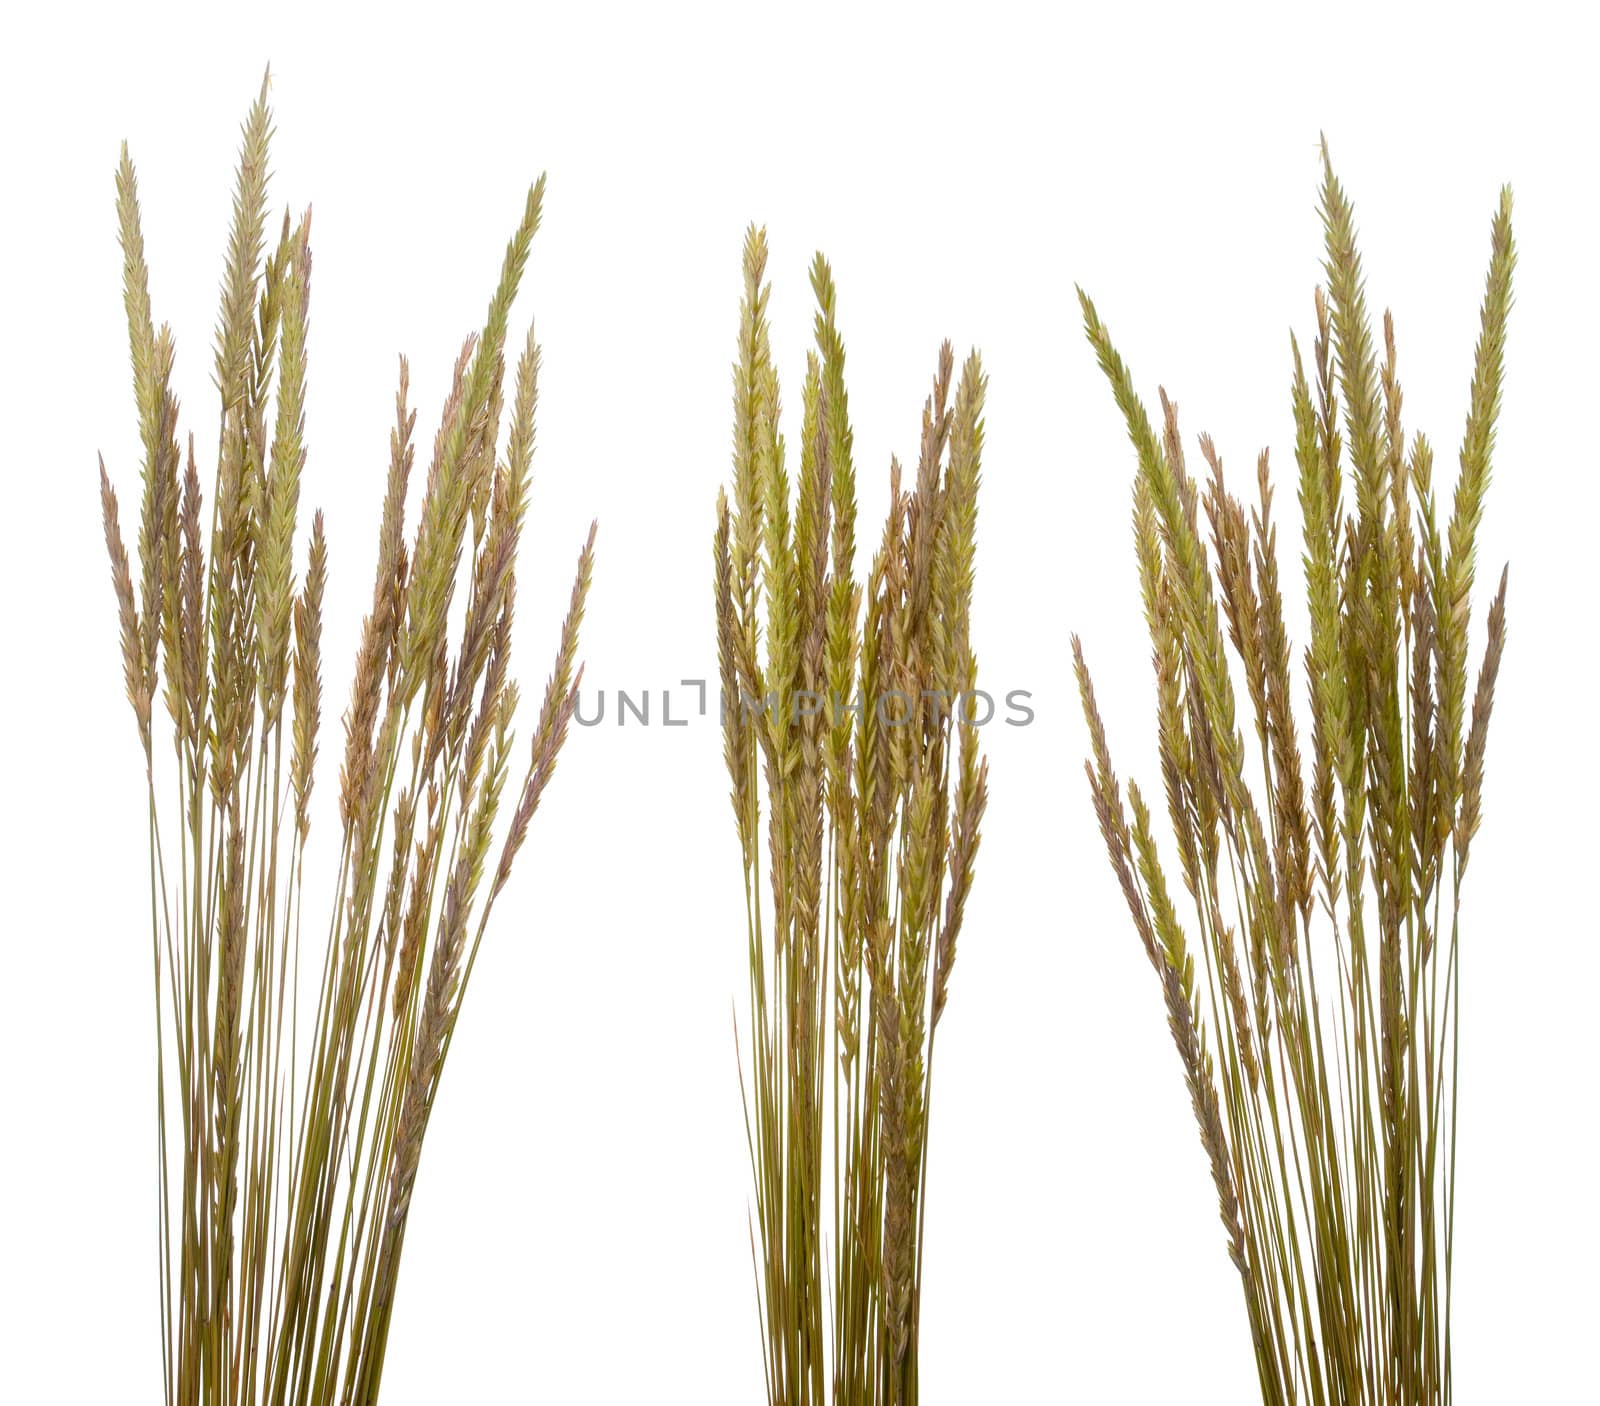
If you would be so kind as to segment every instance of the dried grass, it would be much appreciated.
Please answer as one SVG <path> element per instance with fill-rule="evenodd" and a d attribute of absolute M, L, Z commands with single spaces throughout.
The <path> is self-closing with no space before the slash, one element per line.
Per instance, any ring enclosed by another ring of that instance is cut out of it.
<path fill-rule="evenodd" d="M 530 332 L 515 370 L 507 448 L 498 456 L 509 313 L 541 215 L 543 179 L 530 190 L 481 334 L 466 340 L 433 449 L 416 532 L 408 547 L 403 519 L 414 453 L 407 364 L 402 362 L 374 585 L 344 723 L 336 876 L 321 967 L 299 961 L 307 853 L 322 716 L 322 616 L 330 560 L 320 512 L 313 520 L 303 579 L 295 576 L 312 269 L 309 212 L 265 240 L 271 118 L 265 82 L 245 124 L 214 356 L 222 415 L 208 552 L 201 540 L 201 492 L 192 436 L 180 484 L 172 335 L 153 326 L 134 169 L 125 148 L 116 181 L 127 316 L 143 461 L 136 583 L 122 540 L 116 495 L 102 465 L 103 517 L 117 603 L 125 677 L 147 775 L 157 1059 L 161 1329 L 167 1403 L 371 1403 L 378 1395 L 421 1152 L 446 1056 L 487 921 L 556 762 L 575 700 L 577 635 L 592 566 L 593 530 L 585 546 L 549 686 L 490 885 L 482 883 L 513 762 L 517 689 L 509 674 L 516 562 L 531 469 L 539 352 Z M 464 585 L 462 633 L 453 650 L 446 621 Z M 165 705 L 171 751 L 156 745 L 158 691 Z"/>
<path fill-rule="evenodd" d="M 970 704 L 977 671 L 969 631 L 985 379 L 975 353 L 957 378 L 947 342 L 923 414 L 915 482 L 907 489 L 893 464 L 889 513 L 865 584 L 855 579 L 856 476 L 832 271 L 819 255 L 810 274 L 818 308 L 804 391 L 798 484 L 791 495 L 768 330 L 765 234 L 752 228 L 744 251 L 745 290 L 734 379 L 733 501 L 719 497 L 714 573 L 725 747 L 747 907 L 750 996 L 741 1070 L 755 1196 L 751 1228 L 769 1403 L 915 1403 L 933 1051 L 972 879 L 988 785 Z"/>
<path fill-rule="evenodd" d="M 1460 894 L 1481 803 L 1487 729 L 1505 636 L 1505 575 L 1489 612 L 1487 647 L 1467 722 L 1468 641 L 1477 531 L 1490 472 L 1515 256 L 1508 189 L 1493 220 L 1490 263 L 1453 510 L 1441 526 L 1428 440 L 1404 437 L 1392 320 L 1385 314 L 1381 353 L 1372 332 L 1352 208 L 1323 151 L 1327 289 L 1318 292 L 1310 374 L 1295 346 L 1292 394 L 1311 640 L 1303 655 L 1311 725 L 1309 754 L 1296 732 L 1268 456 L 1259 457 L 1254 505 L 1233 497 L 1214 445 L 1199 441 L 1210 474 L 1202 488 L 1186 469 L 1175 408 L 1162 393 L 1163 428 L 1153 427 L 1093 303 L 1082 297 L 1085 327 L 1137 450 L 1133 532 L 1157 686 L 1159 747 L 1164 797 L 1204 966 L 1203 986 L 1157 850 L 1149 808 L 1135 785 L 1124 802 L 1081 647 L 1073 650 L 1092 747 L 1086 770 L 1102 836 L 1141 943 L 1157 972 L 1243 1293 L 1264 1402 L 1443 1403 L 1452 1399 L 1450 1312 L 1454 1237 Z M 1255 743 L 1248 747 L 1238 714 L 1236 683 L 1242 674 Z"/>

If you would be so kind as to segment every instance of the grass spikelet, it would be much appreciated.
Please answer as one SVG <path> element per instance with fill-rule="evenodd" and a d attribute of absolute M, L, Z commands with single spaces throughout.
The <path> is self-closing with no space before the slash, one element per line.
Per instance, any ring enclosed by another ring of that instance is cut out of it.
<path fill-rule="evenodd" d="M 1465 753 L 1462 798 L 1455 834 L 1455 842 L 1463 872 L 1466 868 L 1471 842 L 1481 824 L 1481 800 L 1489 721 L 1493 706 L 1495 685 L 1505 644 L 1505 600 L 1509 571 L 1505 568 L 1486 622 L 1487 644 L 1475 692 Z"/>
<path fill-rule="evenodd" d="M 259 682 L 264 726 L 272 727 L 283 705 L 293 604 L 293 534 L 298 512 L 300 479 L 305 459 L 304 415 L 311 267 L 309 210 L 291 238 L 281 294 L 282 310 L 279 336 L 277 413 L 258 531 L 260 535 L 256 590 L 257 630 L 262 662 Z"/>
<path fill-rule="evenodd" d="M 294 603 L 294 703 L 291 787 L 295 800 L 296 824 L 302 843 L 309 831 L 309 803 L 313 785 L 321 714 L 321 657 L 322 603 L 327 573 L 327 551 L 322 512 L 318 510 L 314 516 L 305 587 Z"/>
<path fill-rule="evenodd" d="M 270 69 L 263 76 L 261 90 L 243 125 L 229 240 L 215 348 L 215 376 L 225 414 L 243 402 L 249 376 L 253 321 L 257 312 L 257 291 L 263 253 L 269 154 L 273 118 L 268 102 Z"/>
<path fill-rule="evenodd" d="M 117 499 L 106 472 L 103 458 L 100 462 L 100 489 L 103 531 L 110 561 L 113 588 L 117 604 L 126 696 L 134 711 L 142 746 L 148 757 L 150 748 L 151 708 L 143 662 L 138 611 L 135 601 L 128 556 L 121 534 Z"/>
<path fill-rule="evenodd" d="M 1294 341 L 1291 392 L 1310 639 L 1304 650 L 1310 757 L 1296 730 L 1268 454 L 1258 457 L 1256 504 L 1248 510 L 1228 491 L 1217 449 L 1202 436 L 1211 551 L 1199 540 L 1175 413 L 1163 392 L 1166 432 L 1158 438 L 1094 304 L 1082 298 L 1086 331 L 1135 446 L 1134 522 L 1140 588 L 1153 644 L 1162 775 L 1205 973 L 1202 979 L 1157 855 L 1148 807 L 1131 784 L 1128 823 L 1081 648 L 1073 652 L 1090 740 L 1090 798 L 1137 936 L 1156 970 L 1218 1200 L 1228 1254 L 1239 1272 L 1263 1402 L 1446 1403 L 1452 1399 L 1451 1335 L 1461 880 L 1481 811 L 1488 722 L 1505 639 L 1505 576 L 1488 615 L 1488 643 L 1463 741 L 1473 546 L 1493 449 L 1514 252 L 1508 193 L 1496 213 L 1468 423 L 1449 533 L 1439 530 L 1427 439 L 1405 439 L 1393 320 L 1385 313 L 1381 359 L 1373 337 L 1353 208 L 1324 150 L 1321 199 L 1327 290 L 1318 289 L 1310 365 Z M 1234 717 L 1236 673 L 1254 714 L 1254 748 L 1247 747 Z M 1344 511 L 1344 463 L 1348 460 L 1354 512 Z"/>

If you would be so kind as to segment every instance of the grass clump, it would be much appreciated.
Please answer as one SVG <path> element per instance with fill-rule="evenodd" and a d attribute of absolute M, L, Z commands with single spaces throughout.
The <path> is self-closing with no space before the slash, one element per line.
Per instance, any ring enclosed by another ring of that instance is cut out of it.
<path fill-rule="evenodd" d="M 1211 439 L 1201 437 L 1204 484 L 1186 466 L 1175 408 L 1162 392 L 1162 425 L 1153 426 L 1092 302 L 1081 297 L 1086 329 L 1136 448 L 1133 533 L 1156 682 L 1161 783 L 1193 927 L 1186 931 L 1144 794 L 1130 782 L 1125 806 L 1081 648 L 1073 648 L 1093 752 L 1086 768 L 1098 823 L 1141 944 L 1158 975 L 1247 1310 L 1262 1397 L 1268 1403 L 1440 1403 L 1452 1399 L 1450 1314 L 1455 1206 L 1460 895 L 1480 812 L 1487 731 L 1505 636 L 1505 574 L 1488 613 L 1484 659 L 1471 688 L 1468 643 L 1477 531 L 1490 475 L 1515 258 L 1509 189 L 1500 195 L 1452 509 L 1443 520 L 1429 440 L 1404 435 L 1392 318 L 1373 336 L 1351 205 L 1323 150 L 1326 289 L 1319 289 L 1309 368 L 1295 345 L 1292 399 L 1310 639 L 1303 652 L 1310 749 L 1296 727 L 1268 454 L 1260 454 L 1251 506 L 1232 495 Z"/>
<path fill-rule="evenodd" d="M 320 512 L 312 520 L 303 571 L 296 576 L 312 260 L 309 211 L 266 238 L 270 117 L 266 82 L 244 125 L 213 363 L 221 405 L 216 480 L 207 514 L 192 433 L 180 450 L 172 333 L 152 320 L 135 173 L 125 147 L 116 180 L 126 307 L 143 462 L 136 577 L 121 535 L 117 497 L 101 463 L 102 510 L 119 615 L 124 673 L 147 777 L 152 949 L 156 1015 L 160 1254 L 158 1275 L 165 1401 L 175 1403 L 371 1403 L 378 1395 L 420 1155 L 446 1057 L 486 924 L 556 763 L 575 704 L 577 637 L 592 567 L 592 528 L 529 749 L 513 743 L 518 690 L 509 673 L 517 559 L 529 488 L 540 353 L 530 330 L 506 386 L 507 321 L 542 210 L 543 178 L 530 189 L 481 333 L 467 339 L 456 361 L 411 537 L 403 525 L 415 454 L 406 362 L 402 358 L 370 611 L 364 619 L 343 738 L 331 905 L 306 889 L 312 794 L 322 733 L 321 639 L 329 554 Z M 308 906 L 327 933 L 301 966 L 301 921 Z"/>
<path fill-rule="evenodd" d="M 923 414 L 918 467 L 909 488 L 893 462 L 888 515 L 865 583 L 855 579 L 857 490 L 833 274 L 819 254 L 810 273 L 818 309 L 804 387 L 797 491 L 792 496 L 768 329 L 765 233 L 752 229 L 746 241 L 739 353 L 734 369 L 733 500 L 719 496 L 715 549 L 715 591 L 725 743 L 747 909 L 750 1009 L 740 1073 L 755 1191 L 752 1233 L 769 1403 L 915 1403 L 932 1056 L 973 874 L 988 783 L 975 728 L 976 663 L 969 634 L 985 379 L 975 352 L 957 374 L 946 342 Z"/>

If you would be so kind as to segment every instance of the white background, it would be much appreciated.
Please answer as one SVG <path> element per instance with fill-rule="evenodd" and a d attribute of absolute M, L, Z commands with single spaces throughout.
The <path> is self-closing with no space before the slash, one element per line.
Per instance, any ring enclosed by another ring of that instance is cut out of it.
<path fill-rule="evenodd" d="M 550 192 L 518 315 L 537 312 L 546 363 L 518 639 L 524 685 L 542 683 L 576 549 L 591 515 L 602 521 L 584 653 L 597 688 L 660 689 L 714 673 L 709 548 L 716 489 L 726 476 L 741 234 L 751 218 L 770 228 L 777 349 L 795 407 L 811 317 L 805 267 L 820 246 L 837 271 L 865 519 L 880 514 L 890 449 L 910 454 L 938 340 L 982 347 L 991 378 L 974 631 L 987 684 L 1035 692 L 1035 726 L 991 729 L 992 805 L 940 1052 L 934 1111 L 922 1374 L 927 1403 L 1247 1401 L 1255 1391 L 1244 1317 L 1157 992 L 1104 862 L 1078 768 L 1086 743 L 1069 679 L 1068 632 L 1084 634 L 1122 771 L 1152 775 L 1152 700 L 1126 524 L 1132 457 L 1079 327 L 1073 281 L 1091 290 L 1149 399 L 1163 382 L 1244 479 L 1263 443 L 1278 455 L 1288 578 L 1295 594 L 1288 330 L 1311 327 L 1320 130 L 1357 205 L 1373 303 L 1395 309 L 1408 417 L 1454 466 L 1497 187 L 1514 182 L 1520 262 L 1495 479 L 1481 536 L 1480 596 L 1510 558 L 1510 630 L 1466 915 L 1455 1344 L 1461 1403 L 1594 1401 L 1595 1218 L 1596 758 L 1593 685 L 1597 343 L 1594 36 L 1534 5 L 1394 14 L 1391 7 L 1129 10 L 642 8 L 448 5 L 423 10 L 269 7 L 12 14 L 0 63 L 5 663 L 3 1146 L 0 1169 L 0 1399 L 12 1402 L 152 1401 L 158 1392 L 143 789 L 121 679 L 96 501 L 97 449 L 128 501 L 138 476 L 112 199 L 118 140 L 138 161 L 156 315 L 175 326 L 185 420 L 204 441 L 216 419 L 208 370 L 238 122 L 273 61 L 275 203 L 316 204 L 307 503 L 325 506 L 332 548 L 326 688 L 341 709 L 373 555 L 397 352 L 410 353 L 425 446 L 458 340 L 478 324 L 528 180 L 547 168 Z M 423 1162 L 385 1385 L 385 1401 L 757 1402 L 761 1389 L 731 1014 L 745 978 L 737 864 L 716 726 L 616 728 L 576 730 L 485 949 Z"/>

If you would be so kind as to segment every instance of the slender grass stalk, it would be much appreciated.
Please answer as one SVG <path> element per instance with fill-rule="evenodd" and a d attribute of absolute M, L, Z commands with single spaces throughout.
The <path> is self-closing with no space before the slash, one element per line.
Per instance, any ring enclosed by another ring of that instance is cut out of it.
<path fill-rule="evenodd" d="M 818 310 L 805 383 L 798 485 L 791 495 L 768 326 L 765 233 L 751 228 L 744 249 L 745 290 L 734 379 L 733 501 L 720 495 L 713 557 L 723 725 L 747 911 L 748 1021 L 739 1056 L 754 1192 L 751 1233 L 769 1403 L 914 1404 L 918 1398 L 917 1352 L 934 1037 L 943 1013 L 987 798 L 987 763 L 978 755 L 970 617 L 985 378 L 975 352 L 957 377 L 947 342 L 924 411 L 915 483 L 903 489 L 899 463 L 892 464 L 889 513 L 866 582 L 857 582 L 853 448 L 832 270 L 819 254 L 810 273 Z"/>
<path fill-rule="evenodd" d="M 1309 369 L 1294 344 L 1292 392 L 1310 639 L 1303 652 L 1311 748 L 1297 734 L 1268 454 L 1259 456 L 1253 506 L 1233 496 L 1214 444 L 1201 437 L 1207 480 L 1200 486 L 1186 465 L 1175 408 L 1162 392 L 1162 425 L 1153 426 L 1092 302 L 1080 293 L 1086 329 L 1136 448 L 1133 531 L 1156 680 L 1160 771 L 1192 928 L 1179 915 L 1144 794 L 1130 782 L 1125 805 L 1082 649 L 1074 638 L 1075 665 L 1093 750 L 1085 769 L 1103 837 L 1138 936 L 1159 978 L 1245 1303 L 1262 1397 L 1266 1403 L 1447 1403 L 1452 1399 L 1451 1302 L 1456 1166 L 1460 896 L 1481 804 L 1487 731 L 1505 638 L 1505 573 L 1488 612 L 1486 649 L 1469 705 L 1468 642 L 1477 532 L 1491 467 L 1515 255 L 1508 188 L 1492 221 L 1490 263 L 1452 511 L 1442 522 L 1428 439 L 1405 437 L 1392 318 L 1374 338 L 1351 206 L 1324 149 L 1321 206 L 1326 252 Z M 1242 678 L 1255 745 L 1247 743 L 1237 689 Z M 1204 976 L 1197 972 L 1189 934 L 1198 934 Z"/>
<path fill-rule="evenodd" d="M 158 1280 L 165 1401 L 219 1406 L 374 1402 L 378 1395 L 422 1146 L 479 944 L 563 744 L 576 699 L 578 633 L 592 566 L 594 530 L 584 546 L 555 662 L 492 874 L 496 821 L 513 768 L 517 686 L 509 674 L 517 560 L 530 480 L 540 354 L 530 329 L 516 361 L 504 455 L 496 455 L 504 404 L 508 317 L 542 212 L 543 178 L 530 189 L 481 334 L 468 338 L 457 360 L 409 545 L 403 524 L 415 453 L 408 366 L 402 357 L 371 607 L 362 625 L 342 757 L 332 900 L 305 890 L 322 715 L 321 642 L 329 553 L 320 512 L 313 517 L 303 577 L 295 579 L 312 267 L 309 211 L 266 239 L 270 116 L 266 80 L 245 122 L 214 354 L 221 413 L 209 538 L 202 537 L 202 495 L 193 434 L 180 452 L 172 334 L 153 325 L 134 167 L 125 146 L 116 179 L 127 319 L 143 461 L 135 581 L 110 480 L 101 464 L 102 511 L 118 611 L 126 690 L 134 711 L 147 782 L 157 1075 Z M 302 918 L 326 922 L 321 959 L 301 965 Z"/>

